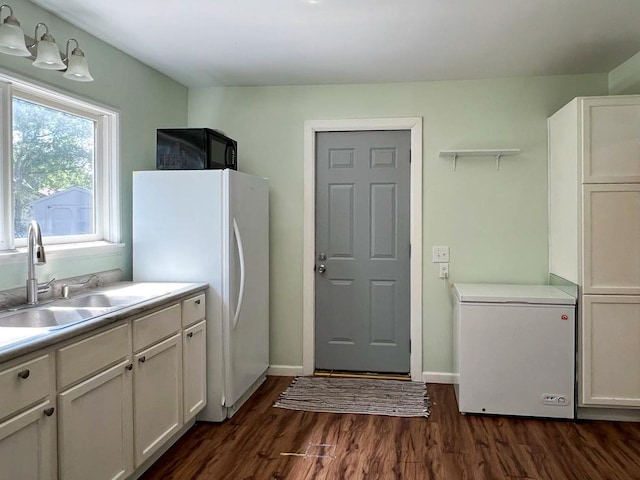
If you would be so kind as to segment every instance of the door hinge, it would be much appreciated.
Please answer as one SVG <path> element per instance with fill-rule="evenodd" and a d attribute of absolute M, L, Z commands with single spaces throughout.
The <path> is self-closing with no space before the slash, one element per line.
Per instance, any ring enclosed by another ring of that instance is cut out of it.
<path fill-rule="evenodd" d="M 409 339 L 409 352 L 410 354 L 412 349 L 411 346 L 411 339 Z"/>
<path fill-rule="evenodd" d="M 409 244 L 409 249 L 408 247 L 409 251 L 409 256 L 411 259 L 411 244 Z"/>

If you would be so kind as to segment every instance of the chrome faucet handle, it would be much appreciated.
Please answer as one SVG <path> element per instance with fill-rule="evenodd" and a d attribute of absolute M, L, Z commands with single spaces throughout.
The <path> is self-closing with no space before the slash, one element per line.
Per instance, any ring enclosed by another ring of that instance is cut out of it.
<path fill-rule="evenodd" d="M 51 287 L 52 282 L 56 280 L 56 277 L 53 277 L 52 279 L 45 283 L 37 283 L 38 293 L 45 293 L 49 291 Z"/>

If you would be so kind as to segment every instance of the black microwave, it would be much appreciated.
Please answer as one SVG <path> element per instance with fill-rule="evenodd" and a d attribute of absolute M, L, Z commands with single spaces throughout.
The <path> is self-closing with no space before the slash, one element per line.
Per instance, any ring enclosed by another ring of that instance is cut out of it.
<path fill-rule="evenodd" d="M 156 166 L 158 170 L 177 170 L 186 169 L 190 170 L 201 169 L 223 169 L 227 168 L 237 170 L 237 142 L 218 131 L 206 128 L 182 128 L 178 129 L 157 129 Z"/>

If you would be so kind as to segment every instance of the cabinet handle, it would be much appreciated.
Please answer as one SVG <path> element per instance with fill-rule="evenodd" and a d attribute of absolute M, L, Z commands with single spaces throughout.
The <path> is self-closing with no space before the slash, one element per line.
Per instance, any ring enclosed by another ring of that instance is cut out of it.
<path fill-rule="evenodd" d="M 26 369 L 21 371 L 17 374 L 19 378 L 23 379 L 27 379 L 30 375 L 30 370 L 28 369 Z"/>
<path fill-rule="evenodd" d="M 200 299 L 196 300 L 195 303 L 196 305 L 200 305 L 201 301 Z"/>
<path fill-rule="evenodd" d="M 189 332 L 187 335 L 188 338 L 192 338 L 194 334 L 194 332 Z"/>
<path fill-rule="evenodd" d="M 133 368 L 133 364 L 132 363 L 128 364 L 125 368 L 126 370 L 131 371 Z"/>
<path fill-rule="evenodd" d="M 138 360 L 140 363 L 144 363 L 146 360 L 146 356 L 143 356 L 138 359 Z"/>
<path fill-rule="evenodd" d="M 45 415 L 50 417 L 51 416 L 52 416 L 55 410 L 53 407 L 51 407 L 46 409 L 45 408 L 44 413 Z"/>

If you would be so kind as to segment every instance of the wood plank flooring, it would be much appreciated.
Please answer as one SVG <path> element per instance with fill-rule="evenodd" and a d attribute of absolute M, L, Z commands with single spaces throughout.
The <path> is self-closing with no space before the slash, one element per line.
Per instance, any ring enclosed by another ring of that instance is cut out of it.
<path fill-rule="evenodd" d="M 301 412 L 273 408 L 272 404 L 293 378 L 270 377 L 233 418 L 221 424 L 198 423 L 141 478 L 145 480 L 264 480 L 358 480 L 417 479 L 472 480 L 527 479 L 626 480 L 640 479 L 640 424 L 616 422 L 560 421 L 463 415 L 458 414 L 452 385 L 428 385 L 432 404 L 429 419 Z M 308 449 L 309 454 L 334 456 L 307 457 L 281 454 L 303 454 Z M 319 444 L 336 445 L 332 447 L 313 446 Z"/>

